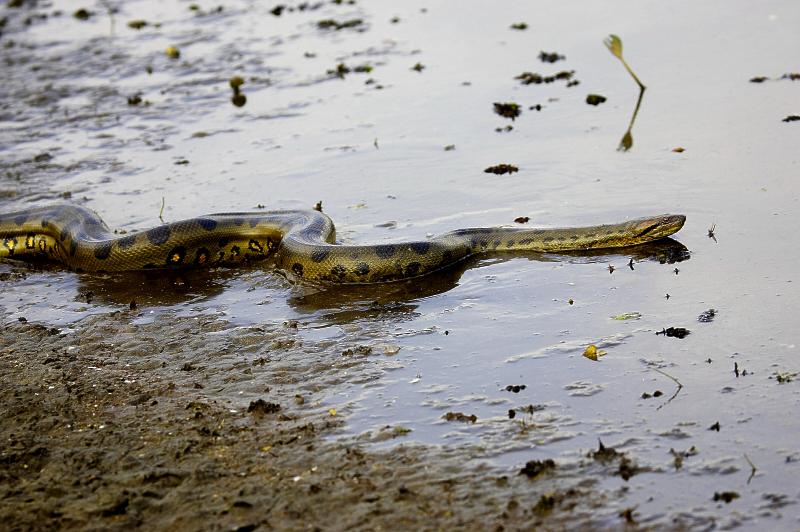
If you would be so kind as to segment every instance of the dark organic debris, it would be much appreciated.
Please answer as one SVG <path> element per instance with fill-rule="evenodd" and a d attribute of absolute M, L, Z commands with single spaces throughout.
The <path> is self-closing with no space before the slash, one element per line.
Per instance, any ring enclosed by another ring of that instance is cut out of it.
<path fill-rule="evenodd" d="M 716 502 L 721 501 L 727 504 L 740 497 L 739 493 L 732 491 L 726 491 L 722 492 L 715 492 L 712 500 Z"/>
<path fill-rule="evenodd" d="M 526 389 L 526 384 L 521 384 L 523 385 L 510 385 L 506 386 L 505 390 L 508 391 L 515 393 L 519 393 L 522 390 Z"/>
<path fill-rule="evenodd" d="M 473 414 L 471 415 L 466 415 L 460 412 L 448 412 L 441 418 L 447 421 L 456 421 L 474 424 L 477 420 L 477 416 Z"/>
<path fill-rule="evenodd" d="M 659 390 L 655 390 L 652 394 L 645 392 L 642 394 L 641 398 L 643 399 L 647 399 L 655 397 L 656 398 L 661 397 L 664 393 Z"/>
<path fill-rule="evenodd" d="M 762 83 L 770 78 L 763 76 L 757 76 L 752 78 L 749 81 L 752 83 Z"/>
<path fill-rule="evenodd" d="M 800 121 L 800 115 L 790 115 L 788 116 L 781 121 L 785 122 L 789 122 Z"/>
<path fill-rule="evenodd" d="M 596 106 L 600 104 L 606 102 L 607 98 L 601 95 L 595 94 L 588 94 L 586 98 L 586 103 L 590 105 Z"/>
<path fill-rule="evenodd" d="M 511 25 L 511 29 L 520 30 L 525 30 L 528 28 L 528 24 L 524 22 L 519 22 L 521 23 L 515 23 Z"/>
<path fill-rule="evenodd" d="M 530 219 L 529 217 L 525 216 L 521 216 L 516 218 L 515 218 L 514 222 L 516 223 L 523 224 L 527 223 Z"/>
<path fill-rule="evenodd" d="M 711 430 L 719 432 L 721 428 L 719 421 L 718 421 L 711 425 L 708 430 Z"/>
<path fill-rule="evenodd" d="M 541 51 L 538 57 L 542 62 L 550 63 L 554 63 L 560 60 L 564 60 L 566 56 L 561 55 L 556 52 L 549 52 Z"/>
<path fill-rule="evenodd" d="M 640 472 L 639 468 L 636 465 L 630 458 L 626 456 L 622 456 L 620 460 L 619 468 L 618 473 L 623 480 L 627 481 L 633 476 Z"/>
<path fill-rule="evenodd" d="M 668 337 L 674 337 L 680 339 L 684 338 L 690 334 L 690 332 L 688 329 L 681 327 L 670 327 L 654 333 L 657 335 L 664 335 Z"/>
<path fill-rule="evenodd" d="M 425 68 L 426 67 L 422 64 L 418 62 L 410 69 L 414 70 L 418 72 L 422 72 Z"/>
<path fill-rule="evenodd" d="M 698 316 L 697 320 L 704 323 L 711 322 L 715 318 L 716 314 L 716 310 L 712 308 L 703 312 Z"/>
<path fill-rule="evenodd" d="M 339 21 L 332 19 L 325 19 L 317 22 L 317 28 L 325 30 L 334 30 L 336 31 L 344 29 L 353 28 L 357 28 L 363 24 L 363 19 L 354 19 L 343 21 Z"/>
<path fill-rule="evenodd" d="M 527 71 L 515 77 L 516 80 L 520 80 L 521 84 L 526 85 L 534 84 L 551 83 L 557 80 L 569 81 L 574 76 L 574 71 L 561 71 L 553 75 L 547 76 L 542 76 L 540 73 L 528 72 Z"/>
<path fill-rule="evenodd" d="M 508 411 L 508 415 L 509 419 L 514 419 L 516 416 L 516 410 L 512 409 L 509 409 Z"/>
<path fill-rule="evenodd" d="M 630 507 L 623 510 L 618 513 L 619 517 L 625 519 L 626 523 L 633 525 L 637 523 L 636 518 L 635 520 L 634 514 L 637 508 Z"/>
<path fill-rule="evenodd" d="M 147 26 L 148 25 L 147 21 L 139 19 L 135 20 L 132 20 L 128 22 L 127 26 L 132 29 L 139 30 Z"/>
<path fill-rule="evenodd" d="M 519 104 L 511 102 L 506 102 L 504 103 L 498 102 L 493 103 L 495 113 L 505 118 L 509 118 L 513 120 L 521 114 L 521 108 Z"/>
<path fill-rule="evenodd" d="M 519 475 L 526 475 L 528 478 L 532 479 L 542 474 L 550 471 L 556 468 L 555 460 L 549 459 L 540 461 L 538 460 L 533 460 L 526 462 L 525 466 L 520 470 Z"/>
<path fill-rule="evenodd" d="M 139 94 L 135 94 L 135 95 L 128 97 L 127 100 L 128 105 L 134 106 L 139 105 L 143 101 L 140 95 Z"/>
<path fill-rule="evenodd" d="M 74 18 L 78 19 L 79 20 L 88 20 L 93 14 L 93 13 L 84 8 L 80 8 L 73 13 Z"/>
<path fill-rule="evenodd" d="M 248 413 L 258 414 L 263 415 L 277 413 L 282 408 L 278 403 L 267 402 L 262 399 L 260 399 L 251 402 L 248 407 Z"/>
<path fill-rule="evenodd" d="M 503 163 L 489 167 L 484 170 L 485 173 L 491 173 L 499 175 L 518 172 L 519 168 L 513 165 Z"/>
<path fill-rule="evenodd" d="M 610 461 L 622 455 L 613 448 L 604 446 L 604 445 L 600 439 L 598 439 L 599 445 L 597 451 L 590 451 L 588 456 L 596 460 L 603 462 Z"/>
<path fill-rule="evenodd" d="M 233 92 L 231 100 L 234 106 L 241 107 L 245 105 L 247 100 L 246 96 L 241 92 L 241 86 L 246 82 L 243 78 L 239 76 L 234 76 L 229 80 L 229 84 Z"/>
<path fill-rule="evenodd" d="M 699 452 L 695 446 L 691 446 L 690 448 L 685 451 L 677 451 L 670 447 L 669 453 L 674 457 L 674 466 L 677 471 L 682 467 L 684 459 L 693 456 L 697 455 Z"/>

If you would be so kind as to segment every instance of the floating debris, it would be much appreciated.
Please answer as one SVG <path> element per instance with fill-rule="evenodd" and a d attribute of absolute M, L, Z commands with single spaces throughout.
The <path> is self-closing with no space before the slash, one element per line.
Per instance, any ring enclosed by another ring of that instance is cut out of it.
<path fill-rule="evenodd" d="M 132 29 L 139 30 L 147 26 L 148 25 L 147 21 L 139 19 L 135 20 L 132 20 L 127 23 L 127 26 Z"/>
<path fill-rule="evenodd" d="M 520 80 L 521 84 L 526 85 L 534 84 L 551 83 L 560 80 L 569 81 L 574 76 L 574 71 L 562 71 L 550 76 L 542 76 L 541 74 L 532 72 L 524 72 L 513 79 Z"/>
<path fill-rule="evenodd" d="M 698 317 L 696 321 L 705 323 L 713 321 L 716 315 L 716 310 L 712 308 L 702 312 Z"/>
<path fill-rule="evenodd" d="M 519 31 L 525 30 L 528 28 L 528 24 L 524 22 L 518 22 L 520 23 L 515 23 L 510 26 L 510 28 L 516 30 L 521 30 Z"/>
<path fill-rule="evenodd" d="M 84 21 L 89 19 L 93 14 L 93 13 L 84 8 L 80 8 L 73 13 L 73 17 L 79 20 L 80 20 Z"/>
<path fill-rule="evenodd" d="M 708 230 L 707 237 L 713 239 L 716 243 L 717 241 L 715 233 L 716 225 L 712 224 L 710 228 Z"/>
<path fill-rule="evenodd" d="M 589 359 L 594 361 L 598 361 L 600 357 L 604 356 L 608 353 L 604 350 L 599 350 L 594 344 L 590 344 L 584 351 L 583 356 Z"/>
<path fill-rule="evenodd" d="M 641 312 L 631 311 L 633 312 L 628 312 L 620 314 L 615 316 L 611 316 L 611 319 L 620 321 L 631 320 L 639 320 L 642 316 Z"/>
<path fill-rule="evenodd" d="M 522 390 L 526 390 L 526 386 L 527 385 L 524 384 L 520 385 L 507 385 L 505 388 L 506 391 L 509 391 L 514 393 L 518 393 Z"/>
<path fill-rule="evenodd" d="M 549 52 L 541 51 L 538 57 L 542 62 L 549 63 L 554 63 L 560 60 L 566 59 L 565 55 L 561 55 L 556 52 Z"/>
<path fill-rule="evenodd" d="M 267 402 L 263 399 L 259 399 L 250 403 L 246 412 L 258 415 L 263 415 L 277 413 L 282 408 L 278 403 Z"/>
<path fill-rule="evenodd" d="M 521 108 L 519 104 L 511 102 L 500 103 L 500 102 L 493 103 L 495 113 L 505 118 L 509 118 L 513 120 L 521 114 Z"/>
<path fill-rule="evenodd" d="M 168 46 L 170 47 L 166 48 L 165 53 L 168 57 L 172 59 L 176 59 L 180 58 L 180 52 L 178 48 L 174 46 Z"/>
<path fill-rule="evenodd" d="M 721 501 L 727 504 L 740 497 L 739 493 L 732 491 L 727 491 L 723 492 L 715 492 L 712 500 L 716 502 Z"/>
<path fill-rule="evenodd" d="M 530 218 L 526 216 L 523 216 L 515 218 L 514 222 L 516 223 L 523 224 L 527 223 L 530 219 Z"/>
<path fill-rule="evenodd" d="M 422 72 L 426 67 L 420 63 L 419 62 L 417 63 L 410 69 L 414 70 L 418 72 Z"/>
<path fill-rule="evenodd" d="M 526 462 L 525 466 L 520 470 L 519 475 L 524 475 L 531 479 L 533 479 L 556 468 L 554 460 L 550 459 L 546 459 L 541 461 L 537 460 L 533 460 Z"/>
<path fill-rule="evenodd" d="M 644 91 L 646 87 L 639 79 L 624 59 L 622 53 L 623 48 L 621 39 L 617 35 L 611 34 L 604 41 L 604 43 L 611 53 L 621 61 L 623 65 L 639 86 L 642 91 Z"/>
<path fill-rule="evenodd" d="M 781 121 L 783 122 L 789 122 L 800 121 L 800 115 L 790 115 L 788 116 Z"/>
<path fill-rule="evenodd" d="M 503 163 L 489 167 L 484 170 L 485 173 L 491 173 L 499 175 L 514 173 L 519 171 L 519 168 L 513 165 Z"/>
<path fill-rule="evenodd" d="M 604 102 L 608 99 L 606 97 L 598 94 L 588 94 L 586 98 L 586 103 L 590 105 L 596 106 Z"/>
<path fill-rule="evenodd" d="M 719 421 L 716 422 L 707 429 L 709 430 L 719 432 L 721 428 Z"/>
<path fill-rule="evenodd" d="M 325 30 L 331 30 L 338 31 L 344 29 L 355 28 L 359 28 L 363 23 L 363 19 L 353 19 L 340 22 L 336 20 L 332 19 L 325 19 L 317 22 L 317 28 Z"/>
<path fill-rule="evenodd" d="M 681 327 L 670 327 L 654 333 L 657 335 L 664 335 L 668 337 L 674 337 L 680 339 L 684 338 L 690 334 L 690 332 L 688 329 Z"/>
<path fill-rule="evenodd" d="M 466 415 L 460 412 L 448 412 L 441 418 L 447 421 L 456 421 L 474 424 L 477 420 L 477 416 L 473 414 L 471 415 Z"/>

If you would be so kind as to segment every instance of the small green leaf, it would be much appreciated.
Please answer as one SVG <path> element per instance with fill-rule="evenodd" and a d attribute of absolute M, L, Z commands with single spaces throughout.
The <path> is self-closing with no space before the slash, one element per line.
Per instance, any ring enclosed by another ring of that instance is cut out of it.
<path fill-rule="evenodd" d="M 622 60 L 622 44 L 621 40 L 617 35 L 611 34 L 604 41 L 604 43 L 612 54 L 618 58 Z"/>

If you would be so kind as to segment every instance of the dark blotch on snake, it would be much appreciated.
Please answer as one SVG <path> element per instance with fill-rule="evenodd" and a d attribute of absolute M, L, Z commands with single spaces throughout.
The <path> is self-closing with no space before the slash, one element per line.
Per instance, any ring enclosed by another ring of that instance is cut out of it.
<path fill-rule="evenodd" d="M 21 214 L 14 218 L 14 222 L 18 225 L 22 225 L 26 222 L 28 218 L 27 214 Z"/>
<path fill-rule="evenodd" d="M 423 255 L 427 254 L 430 249 L 430 242 L 415 242 L 410 244 L 409 243 L 409 248 L 418 254 Z"/>
<path fill-rule="evenodd" d="M 97 245 L 94 251 L 94 256 L 99 260 L 104 260 L 108 258 L 111 252 L 113 242 L 107 242 Z M 70 247 L 70 255 L 74 256 L 75 251 L 76 247 L 75 241 L 72 241 Z"/>
<path fill-rule="evenodd" d="M 294 263 L 291 268 L 291 271 L 296 275 L 302 277 L 304 269 L 302 264 L 298 263 Z"/>
<path fill-rule="evenodd" d="M 228 245 L 229 241 L 229 239 L 227 238 L 221 238 L 218 243 L 218 245 L 220 248 L 224 248 Z"/>
<path fill-rule="evenodd" d="M 121 238 L 117 241 L 117 244 L 120 249 L 127 249 L 134 245 L 136 239 L 136 235 L 130 235 L 125 237 Z"/>
<path fill-rule="evenodd" d="M 357 275 L 362 276 L 366 275 L 370 273 L 370 269 L 369 265 L 365 262 L 361 262 L 356 265 L 355 270 L 354 270 Z"/>
<path fill-rule="evenodd" d="M 381 258 L 390 258 L 395 254 L 396 250 L 396 246 L 392 245 L 378 245 L 374 247 L 374 249 L 376 255 Z"/>
<path fill-rule="evenodd" d="M 404 270 L 404 273 L 409 276 L 414 276 L 418 274 L 421 267 L 421 264 L 418 262 L 412 262 L 407 265 Z"/>
<path fill-rule="evenodd" d="M 73 239 L 70 244 L 70 248 L 69 252 L 70 256 L 74 257 L 77 251 L 77 244 Z M 97 253 L 97 250 L 94 252 Z"/>
<path fill-rule="evenodd" d="M 215 229 L 217 225 L 217 223 L 215 220 L 206 218 L 198 218 L 197 221 L 198 225 L 207 231 L 211 231 Z"/>
<path fill-rule="evenodd" d="M 337 265 L 332 268 L 330 274 L 336 279 L 341 279 L 345 277 L 346 273 L 346 268 L 341 265 Z"/>
<path fill-rule="evenodd" d="M 50 221 L 47 219 L 42 219 L 41 223 L 41 227 L 44 228 L 48 228 L 50 225 Z"/>
<path fill-rule="evenodd" d="M 162 225 L 149 230 L 146 233 L 148 239 L 152 244 L 157 245 L 161 245 L 165 243 L 170 237 L 171 231 L 169 227 L 165 225 Z"/>
<path fill-rule="evenodd" d="M 258 253 L 264 253 L 264 249 L 262 245 L 262 244 L 255 240 L 251 239 L 248 244 L 249 249 Z"/>
<path fill-rule="evenodd" d="M 311 260 L 316 263 L 320 263 L 326 259 L 329 254 L 329 250 L 326 248 L 319 248 L 312 251 L 311 256 Z"/>

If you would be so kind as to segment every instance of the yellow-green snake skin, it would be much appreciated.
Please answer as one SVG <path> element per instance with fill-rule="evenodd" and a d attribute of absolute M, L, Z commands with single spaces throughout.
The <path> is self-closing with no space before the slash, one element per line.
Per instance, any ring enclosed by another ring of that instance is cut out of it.
<path fill-rule="evenodd" d="M 475 254 L 523 251 L 554 252 L 601 249 L 636 245 L 666 237 L 678 231 L 686 221 L 684 215 L 662 215 L 637 219 L 621 223 L 577 228 L 538 229 L 518 228 L 477 228 L 456 230 L 422 241 L 374 245 L 336 245 L 334 223 L 323 213 L 313 210 L 213 214 L 162 225 L 139 233 L 124 235 L 113 234 L 95 212 L 79 206 L 56 205 L 0 215 L 0 257 L 16 259 L 46 259 L 58 261 L 75 271 L 115 271 L 234 264 L 272 256 L 278 267 L 296 278 L 337 283 L 379 283 L 413 278 L 444 268 Z"/>

